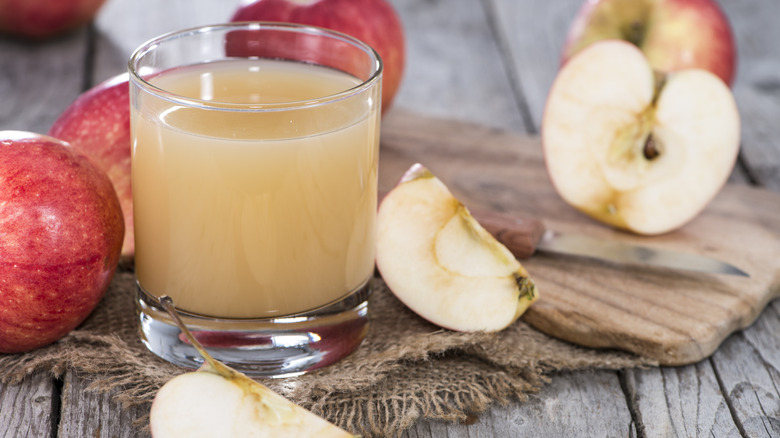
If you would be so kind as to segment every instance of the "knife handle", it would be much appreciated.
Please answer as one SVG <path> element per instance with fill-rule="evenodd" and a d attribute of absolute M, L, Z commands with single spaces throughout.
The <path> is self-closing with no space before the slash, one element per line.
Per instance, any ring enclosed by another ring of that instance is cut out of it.
<path fill-rule="evenodd" d="M 540 220 L 529 216 L 521 215 L 510 215 L 489 210 L 476 210 L 471 212 L 473 217 L 489 232 L 500 242 L 505 245 L 516 258 L 521 259 L 528 258 L 534 254 L 537 244 L 541 239 L 545 231 L 544 226 Z"/>

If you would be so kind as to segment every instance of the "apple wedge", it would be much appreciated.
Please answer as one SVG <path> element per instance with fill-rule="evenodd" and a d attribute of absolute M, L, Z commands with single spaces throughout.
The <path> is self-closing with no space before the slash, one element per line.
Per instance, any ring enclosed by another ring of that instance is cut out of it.
<path fill-rule="evenodd" d="M 183 334 L 206 360 L 199 370 L 178 375 L 161 387 L 153 401 L 150 413 L 150 428 L 153 438 L 242 437 L 287 437 L 291 438 L 308 437 L 346 438 L 355 436 L 280 396 L 264 385 L 214 359 L 191 334 L 176 313 L 171 299 L 166 296 L 160 298 L 161 304 L 176 322 Z"/>
<path fill-rule="evenodd" d="M 538 297 L 537 287 L 515 257 L 474 219 L 466 207 L 453 196 L 444 184 L 422 165 L 416 164 L 409 169 L 398 184 L 383 199 L 378 211 L 376 261 L 378 269 L 388 287 L 400 301 L 421 317 L 439 326 L 458 331 L 499 331 L 513 323 Z"/>
<path fill-rule="evenodd" d="M 728 86 L 715 75 L 705 70 L 691 69 L 662 75 L 654 73 L 646 58 L 638 48 L 624 41 L 606 40 L 589 46 L 570 60 L 559 72 L 548 96 L 542 124 L 542 140 L 548 173 L 556 190 L 566 202 L 598 220 L 616 227 L 647 235 L 664 233 L 681 227 L 701 212 L 725 184 L 735 164 L 740 142 L 740 119 L 736 103 Z"/>

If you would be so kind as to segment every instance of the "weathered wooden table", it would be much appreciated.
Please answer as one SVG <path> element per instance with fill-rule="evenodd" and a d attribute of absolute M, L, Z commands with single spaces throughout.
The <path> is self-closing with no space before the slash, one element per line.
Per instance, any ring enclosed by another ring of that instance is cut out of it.
<path fill-rule="evenodd" d="M 558 436 L 641 437 L 690 436 L 745 437 L 780 436 L 780 302 L 772 302 L 752 326 L 729 337 L 711 357 L 694 365 L 643 370 L 586 372 L 559 375 L 528 402 L 494 407 L 470 425 L 423 421 L 407 432 L 406 437 L 443 436 Z M 581 0 L 392 0 L 404 21 L 408 48 L 407 71 L 395 107 L 437 117 L 473 122 L 534 136 L 538 134 L 545 98 L 555 74 L 566 30 Z M 129 53 L 142 42 L 165 31 L 228 20 L 239 0 L 108 0 L 93 26 L 42 44 L 0 38 L 0 128 L 46 132 L 55 118 L 83 90 L 124 70 Z M 743 120 L 742 149 L 731 183 L 756 185 L 780 192 L 780 34 L 775 22 L 780 16 L 780 2 L 769 0 L 720 1 L 735 30 L 739 52 L 738 76 L 733 88 Z M 84 391 L 88 381 L 68 371 L 61 381 L 38 374 L 15 386 L 0 386 L 0 437 L 60 436 L 127 437 L 140 435 L 130 423 L 142 413 L 121 408 L 110 396 Z"/>

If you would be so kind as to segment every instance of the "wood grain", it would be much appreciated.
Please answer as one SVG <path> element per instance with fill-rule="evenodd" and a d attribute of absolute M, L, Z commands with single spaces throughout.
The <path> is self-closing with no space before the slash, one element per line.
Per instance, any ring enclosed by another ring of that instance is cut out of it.
<path fill-rule="evenodd" d="M 22 130 L 45 134 L 64 108 L 72 102 L 82 91 L 82 76 L 86 54 L 86 29 L 82 29 L 55 41 L 44 44 L 15 39 L 0 39 L 0 130 Z"/>
<path fill-rule="evenodd" d="M 17 385 L 9 386 L 0 386 L 0 437 L 6 438 L 17 437 L 21 438 L 49 436 L 56 425 L 52 423 L 56 418 L 53 413 L 58 401 L 53 399 L 54 387 L 52 378 L 45 371 L 30 376 Z"/>
<path fill-rule="evenodd" d="M 780 46 L 777 42 L 780 37 L 780 28 L 775 24 L 776 17 L 780 16 L 780 2 L 763 2 L 755 0 L 743 1 L 732 1 L 722 0 L 718 1 L 730 20 L 737 45 L 738 60 L 736 81 L 733 85 L 733 91 L 738 104 L 743 125 L 742 136 L 743 141 L 741 155 L 755 183 L 780 192 L 780 149 L 777 145 L 777 134 L 780 129 L 777 122 L 777 116 L 780 112 Z"/>
<path fill-rule="evenodd" d="M 491 29 L 488 25 L 486 13 L 480 2 L 471 0 L 395 0 L 391 2 L 399 12 L 406 34 L 407 57 L 405 73 L 395 103 L 395 108 L 414 109 L 426 108 L 426 114 L 458 120 L 470 120 L 490 126 L 521 131 L 527 129 L 522 120 L 507 72 Z"/>
<path fill-rule="evenodd" d="M 136 425 L 135 421 L 148 412 L 143 412 L 141 408 L 136 407 L 126 408 L 113 398 L 111 393 L 103 394 L 90 388 L 90 379 L 86 376 L 79 376 L 69 370 L 64 378 L 63 397 L 59 435 L 63 437 L 125 438 L 150 438 L 149 432 Z"/>
<path fill-rule="evenodd" d="M 519 407 L 496 407 L 486 414 L 474 419 L 473 425 L 455 424 L 437 421 L 419 423 L 404 434 L 404 438 L 435 437 L 463 438 L 470 437 L 619 437 L 636 436 L 629 411 L 624 399 L 615 373 L 602 371 L 575 374 L 564 373 L 556 377 L 540 394 L 532 396 Z"/>
<path fill-rule="evenodd" d="M 694 365 L 680 367 L 625 371 L 626 385 L 629 389 L 629 395 L 641 414 L 640 422 L 645 436 L 703 436 L 726 437 L 738 431 L 735 423 L 729 412 L 728 403 L 718 389 L 717 377 L 709 361 L 703 361 Z"/>
<path fill-rule="evenodd" d="M 539 133 L 547 95 L 560 66 L 561 55 L 567 30 L 580 7 L 582 0 L 560 0 L 544 2 L 533 0 L 484 0 L 495 24 L 497 37 L 505 51 L 504 56 L 517 94 L 523 103 L 530 123 L 525 132 L 531 134 Z"/>
<path fill-rule="evenodd" d="M 135 0 L 133 1 L 114 1 L 106 2 L 95 22 L 96 34 L 94 72 L 94 83 L 98 82 L 127 71 L 127 61 L 134 50 L 148 40 L 165 33 L 198 26 L 227 22 L 239 4 L 240 0 L 222 0 L 218 1 L 208 0 L 170 1 L 161 2 L 157 0 Z"/>
<path fill-rule="evenodd" d="M 466 205 L 479 208 L 488 207 L 501 211 L 535 215 L 553 230 L 710 256 L 734 264 L 751 274 L 750 278 L 693 273 L 667 269 L 621 265 L 568 257 L 537 255 L 523 262 L 541 289 L 541 298 L 524 316 L 525 320 L 546 333 L 588 347 L 624 349 L 672 365 L 691 364 L 711 355 L 728 335 L 751 324 L 771 299 L 780 292 L 780 195 L 743 186 L 727 186 L 705 211 L 684 228 L 662 236 L 642 237 L 609 228 L 591 220 L 562 202 L 547 179 L 539 142 L 535 139 L 477 126 L 426 119 L 423 126 L 415 116 L 398 114 L 387 121 L 380 162 L 380 188 L 386 191 L 412 162 L 420 161 L 438 175 Z"/>
<path fill-rule="evenodd" d="M 780 350 L 777 340 L 777 333 L 780 333 L 780 320 L 777 315 L 780 308 L 777 302 L 773 302 L 765 312 L 765 316 L 756 322 L 756 329 L 736 334 L 727 340 L 719 350 L 714 353 L 712 362 L 722 387 L 723 392 L 729 401 L 730 411 L 738 418 L 737 427 L 743 436 L 756 437 L 780 437 L 780 399 L 777 395 L 777 389 L 780 385 L 780 376 L 777 365 L 780 360 Z"/>

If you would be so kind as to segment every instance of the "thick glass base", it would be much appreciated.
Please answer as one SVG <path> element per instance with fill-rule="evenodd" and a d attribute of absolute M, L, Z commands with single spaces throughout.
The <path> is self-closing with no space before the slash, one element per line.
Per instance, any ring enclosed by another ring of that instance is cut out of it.
<path fill-rule="evenodd" d="M 334 363 L 352 352 L 360 345 L 368 330 L 368 300 L 372 285 L 370 280 L 338 303 L 307 313 L 278 318 L 264 319 L 218 319 L 180 311 L 179 315 L 187 327 L 210 354 L 223 363 L 248 375 L 262 377 L 285 377 L 297 375 Z M 198 368 L 203 362 L 203 358 L 187 340 L 156 298 L 138 286 L 136 304 L 140 325 L 141 340 L 151 352 L 172 363 L 189 368 Z"/>

